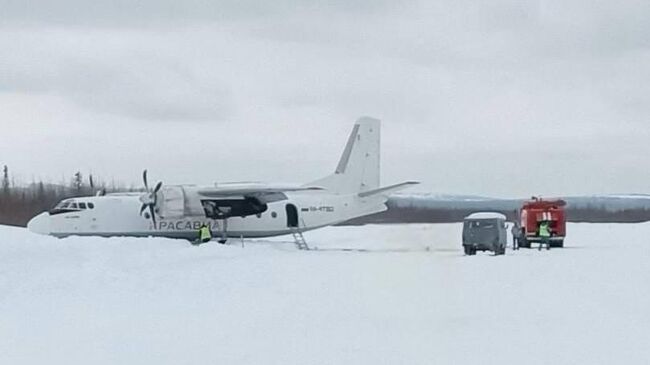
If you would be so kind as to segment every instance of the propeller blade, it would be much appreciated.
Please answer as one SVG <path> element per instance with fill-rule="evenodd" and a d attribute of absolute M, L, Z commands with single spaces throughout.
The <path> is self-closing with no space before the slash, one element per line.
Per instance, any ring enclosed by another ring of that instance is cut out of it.
<path fill-rule="evenodd" d="M 162 186 L 162 182 L 161 181 L 156 184 L 153 191 L 150 190 L 148 183 L 148 174 L 147 169 L 144 169 L 142 175 L 144 186 L 147 194 L 143 194 L 140 198 L 140 201 L 143 203 L 140 210 L 140 214 L 141 216 L 148 206 L 150 214 L 150 217 L 152 221 L 154 229 L 157 229 L 156 215 L 155 213 L 157 202 L 157 194 L 160 190 Z"/>
<path fill-rule="evenodd" d="M 148 193 L 149 191 L 149 190 L 147 178 L 147 169 L 144 169 L 143 172 L 143 178 L 145 189 Z"/>
<path fill-rule="evenodd" d="M 154 206 L 153 205 L 149 205 L 151 217 L 153 224 L 154 229 L 158 229 L 156 227 L 156 219 L 154 210 Z"/>

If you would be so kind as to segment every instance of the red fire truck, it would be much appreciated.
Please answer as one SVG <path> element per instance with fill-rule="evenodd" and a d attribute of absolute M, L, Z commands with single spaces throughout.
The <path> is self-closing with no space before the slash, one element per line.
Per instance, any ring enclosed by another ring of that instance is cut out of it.
<path fill-rule="evenodd" d="M 529 248 L 533 242 L 539 243 L 541 239 L 539 235 L 539 227 L 541 222 L 548 221 L 551 229 L 551 234 L 550 243 L 551 247 L 563 247 L 566 234 L 566 219 L 564 206 L 567 205 L 565 201 L 558 199 L 547 200 L 539 198 L 533 197 L 532 200 L 525 201 L 520 211 L 520 222 L 522 231 L 522 238 L 520 239 L 519 246 Z"/>

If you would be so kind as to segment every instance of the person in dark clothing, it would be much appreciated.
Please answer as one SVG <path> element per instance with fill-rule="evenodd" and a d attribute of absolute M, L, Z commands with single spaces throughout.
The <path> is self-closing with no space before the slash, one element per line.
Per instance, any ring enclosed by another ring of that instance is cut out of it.
<path fill-rule="evenodd" d="M 511 230 L 513 245 L 513 250 L 518 250 L 519 248 L 519 240 L 521 236 L 522 232 L 520 227 L 519 226 L 518 222 L 514 222 L 512 227 Z"/>

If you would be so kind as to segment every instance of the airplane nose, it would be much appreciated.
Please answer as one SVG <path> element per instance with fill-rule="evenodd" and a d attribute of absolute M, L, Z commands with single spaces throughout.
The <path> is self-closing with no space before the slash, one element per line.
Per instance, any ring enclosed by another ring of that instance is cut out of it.
<path fill-rule="evenodd" d="M 49 224 L 50 220 L 49 213 L 43 212 L 30 220 L 27 225 L 28 230 L 34 233 L 46 235 L 50 234 L 50 229 Z"/>

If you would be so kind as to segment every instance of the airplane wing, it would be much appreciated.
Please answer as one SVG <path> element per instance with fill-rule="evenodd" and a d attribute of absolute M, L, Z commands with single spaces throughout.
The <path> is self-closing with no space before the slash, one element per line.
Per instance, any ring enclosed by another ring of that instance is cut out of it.
<path fill-rule="evenodd" d="M 198 191 L 199 196 L 207 198 L 218 198 L 241 197 L 252 197 L 256 198 L 262 203 L 269 203 L 287 199 L 285 192 L 313 191 L 324 190 L 324 188 L 316 186 L 274 186 L 258 184 L 236 185 L 230 185 L 226 184 L 222 186 L 216 186 L 212 188 L 203 188 Z"/>
<path fill-rule="evenodd" d="M 204 188 L 198 191 L 198 194 L 205 197 L 217 197 L 240 196 L 256 196 L 270 194 L 281 194 L 286 192 L 309 191 L 325 190 L 324 188 L 315 186 L 300 187 L 292 186 L 229 186 L 220 187 L 218 186 L 213 188 Z"/>
<path fill-rule="evenodd" d="M 316 186 L 272 185 L 259 183 L 224 183 L 213 186 L 163 186 L 157 196 L 157 207 L 160 216 L 168 218 L 191 216 L 200 216 L 206 213 L 206 204 L 213 208 L 218 207 L 235 211 L 232 216 L 244 216 L 258 213 L 258 209 L 261 205 L 288 199 L 286 193 L 301 191 L 314 191 L 325 190 L 321 187 Z"/>

